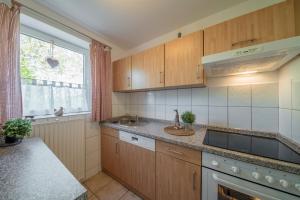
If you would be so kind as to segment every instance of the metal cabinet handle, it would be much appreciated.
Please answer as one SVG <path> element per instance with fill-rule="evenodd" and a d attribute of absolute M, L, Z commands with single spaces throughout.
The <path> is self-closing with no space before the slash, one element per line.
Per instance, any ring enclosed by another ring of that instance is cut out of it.
<path fill-rule="evenodd" d="M 117 143 L 115 143 L 115 151 L 117 155 L 119 152 L 119 144 Z"/>
<path fill-rule="evenodd" d="M 180 155 L 183 155 L 183 153 L 178 151 L 173 150 L 169 148 L 167 150 L 168 152 Z"/>
<path fill-rule="evenodd" d="M 192 177 L 193 189 L 195 192 L 196 188 L 196 172 L 194 171 Z"/>
<path fill-rule="evenodd" d="M 233 43 L 232 42 L 232 47 L 233 47 L 239 44 L 246 43 L 252 43 L 258 40 L 254 38 L 252 39 L 244 40 Z"/>

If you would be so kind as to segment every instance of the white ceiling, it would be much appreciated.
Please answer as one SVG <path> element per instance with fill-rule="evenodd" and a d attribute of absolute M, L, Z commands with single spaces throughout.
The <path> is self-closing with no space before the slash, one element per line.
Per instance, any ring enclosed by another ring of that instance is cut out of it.
<path fill-rule="evenodd" d="M 245 1 L 247 0 L 62 0 L 32 0 L 35 2 L 41 4 L 63 16 L 68 18 L 78 23 L 83 27 L 104 35 L 114 43 L 125 49 L 132 48 L 157 37 L 200 19 Z"/>

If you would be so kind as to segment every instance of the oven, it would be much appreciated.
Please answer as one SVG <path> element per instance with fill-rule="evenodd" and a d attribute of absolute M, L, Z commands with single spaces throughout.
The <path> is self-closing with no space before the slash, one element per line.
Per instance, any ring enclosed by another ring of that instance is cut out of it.
<path fill-rule="evenodd" d="M 202 182 L 202 200 L 300 200 L 300 190 L 298 190 L 297 185 L 300 180 L 299 176 L 282 172 L 278 172 L 274 170 L 226 158 L 207 153 L 203 153 Z M 286 181 L 284 185 L 283 180 Z"/>

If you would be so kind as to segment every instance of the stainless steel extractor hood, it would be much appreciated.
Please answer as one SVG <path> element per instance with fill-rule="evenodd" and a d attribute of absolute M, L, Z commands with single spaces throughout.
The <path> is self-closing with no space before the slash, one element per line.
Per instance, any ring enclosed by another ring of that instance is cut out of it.
<path fill-rule="evenodd" d="M 207 77 L 215 77 L 235 75 L 272 71 L 276 70 L 296 56 L 300 54 L 300 36 L 292 37 L 293 38 L 284 39 L 257 45 L 216 54 L 206 56 L 202 58 L 202 64 L 204 65 L 205 71 Z"/>

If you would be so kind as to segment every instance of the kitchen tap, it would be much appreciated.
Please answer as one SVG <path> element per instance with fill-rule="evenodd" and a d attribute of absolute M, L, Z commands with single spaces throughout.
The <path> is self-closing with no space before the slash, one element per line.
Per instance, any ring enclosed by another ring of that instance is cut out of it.
<path fill-rule="evenodd" d="M 175 127 L 176 127 L 180 128 L 180 124 L 178 110 L 176 109 L 174 110 L 176 114 L 175 117 Z"/>

